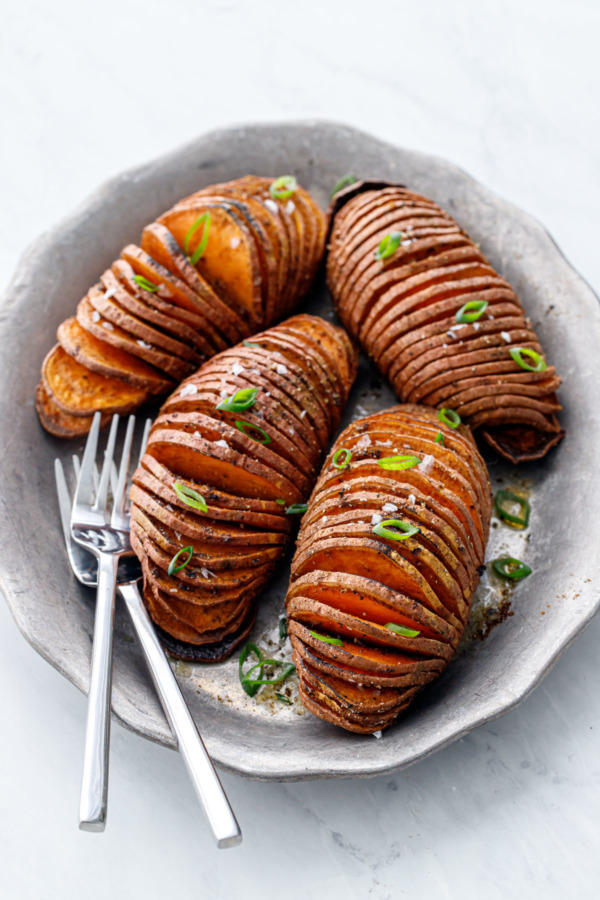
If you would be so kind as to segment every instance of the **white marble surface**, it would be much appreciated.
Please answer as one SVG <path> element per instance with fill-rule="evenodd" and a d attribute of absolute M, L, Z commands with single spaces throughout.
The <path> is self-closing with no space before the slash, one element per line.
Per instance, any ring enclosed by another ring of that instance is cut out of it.
<path fill-rule="evenodd" d="M 270 0 L 174 0 L 170 3 L 107 0 L 101 5 L 69 0 L 4 2 L 0 40 L 0 197 L 0 285 L 6 286 L 23 248 L 109 176 L 158 155 L 210 128 L 235 122 L 322 117 L 350 123 L 396 143 L 446 157 L 544 222 L 575 267 L 600 290 L 600 258 L 595 213 L 600 203 L 599 153 L 600 121 L 600 8 L 596 0 L 413 0 L 365 4 L 309 0 L 293 6 Z M 241 849 L 214 850 L 178 756 L 117 728 L 113 731 L 109 824 L 104 835 L 82 834 L 76 828 L 85 699 L 29 648 L 0 603 L 0 720 L 5 723 L 0 748 L 0 879 L 2 895 L 21 900 L 190 895 L 212 899 L 280 895 L 288 900 L 421 898 L 431 893 L 440 898 L 597 898 L 600 894 L 600 695 L 596 680 L 600 621 L 596 620 L 523 706 L 400 775 L 372 780 L 278 785 L 223 778 L 245 833 Z"/>

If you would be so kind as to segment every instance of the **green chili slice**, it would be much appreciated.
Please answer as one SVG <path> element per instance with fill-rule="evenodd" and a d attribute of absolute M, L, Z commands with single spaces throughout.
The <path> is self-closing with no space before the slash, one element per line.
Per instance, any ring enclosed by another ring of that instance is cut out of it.
<path fill-rule="evenodd" d="M 299 515 L 304 514 L 307 510 L 307 506 L 306 502 L 301 504 L 293 504 L 286 508 L 286 515 L 294 515 L 298 514 Z"/>
<path fill-rule="evenodd" d="M 340 448 L 334 455 L 332 461 L 332 465 L 338 469 L 342 469 L 349 465 L 352 455 L 352 451 L 346 448 Z"/>
<path fill-rule="evenodd" d="M 335 185 L 330 195 L 330 199 L 331 199 L 344 188 L 356 182 L 357 178 L 351 174 L 347 174 L 340 179 Z"/>
<path fill-rule="evenodd" d="M 378 460 L 378 465 L 382 468 L 388 470 L 405 470 L 419 465 L 421 461 L 419 458 L 409 455 L 397 455 L 399 456 L 388 457 Z"/>
<path fill-rule="evenodd" d="M 321 641 L 332 645 L 339 646 L 344 646 L 344 642 L 340 639 L 321 634 L 309 629 L 309 633 L 315 638 Z"/>
<path fill-rule="evenodd" d="M 518 527 L 527 527 L 529 523 L 530 511 L 530 504 L 525 498 L 506 490 L 498 490 L 494 499 L 494 504 L 497 515 L 504 521 L 511 525 Z M 520 510 L 520 514 L 515 515 L 506 508 L 506 504 L 517 504 Z"/>
<path fill-rule="evenodd" d="M 277 200 L 286 199 L 293 195 L 297 187 L 297 179 L 293 176 L 281 176 L 274 181 L 270 186 L 269 191 L 272 198 Z"/>
<path fill-rule="evenodd" d="M 453 410 L 446 408 L 442 408 L 438 411 L 437 416 L 438 420 L 449 427 L 456 429 L 461 423 L 461 416 Z"/>
<path fill-rule="evenodd" d="M 546 370 L 547 364 L 541 355 L 534 350 L 529 348 L 521 347 L 523 348 L 510 348 L 509 352 L 513 360 L 522 368 L 528 371 L 539 372 Z M 533 360 L 534 365 L 530 365 L 523 357 L 526 356 Z"/>
<path fill-rule="evenodd" d="M 132 279 L 135 283 L 143 289 L 149 292 L 153 293 L 159 291 L 159 286 L 143 276 L 139 275 L 134 275 Z"/>
<path fill-rule="evenodd" d="M 419 528 L 409 523 L 395 519 L 390 519 L 381 522 L 372 528 L 372 532 L 378 536 L 397 541 L 406 539 L 413 536 L 419 532 Z"/>
<path fill-rule="evenodd" d="M 412 638 L 417 636 L 421 633 L 420 630 L 416 630 L 412 629 L 392 623 L 386 623 L 385 628 L 397 634 L 405 637 Z"/>
<path fill-rule="evenodd" d="M 488 301 L 480 300 L 472 300 L 463 305 L 456 314 L 455 318 L 457 323 L 472 323 L 479 320 L 489 305 Z"/>
<path fill-rule="evenodd" d="M 193 555 L 193 546 L 186 546 L 188 547 L 181 548 L 173 557 L 169 563 L 167 571 L 168 575 L 172 575 L 177 572 L 185 568 L 191 560 Z M 179 565 L 176 565 L 178 559 L 183 553 L 187 553 L 187 557 L 184 562 Z"/>
<path fill-rule="evenodd" d="M 196 491 L 184 485 L 180 482 L 175 482 L 174 489 L 177 496 L 180 500 L 188 506 L 206 513 L 208 508 L 205 499 Z"/>
<path fill-rule="evenodd" d="M 271 439 L 267 433 L 260 427 L 251 423 L 240 420 L 235 420 L 235 427 L 242 433 L 261 444 L 266 445 L 271 443 Z M 262 439 L 261 439 L 253 434 L 252 431 L 258 432 Z M 246 430 L 246 429 L 250 429 L 250 433 Z"/>
<path fill-rule="evenodd" d="M 218 404 L 216 410 L 223 410 L 233 412 L 241 412 L 246 410 L 253 406 L 260 389 L 247 388 L 238 390 L 234 395 L 225 399 Z"/>
<path fill-rule="evenodd" d="M 503 557 L 492 561 L 492 567 L 495 573 L 501 577 L 512 580 L 519 580 L 531 574 L 532 570 L 529 566 L 517 559 L 508 557 Z"/>
<path fill-rule="evenodd" d="M 209 233 L 211 218 L 210 213 L 206 212 L 199 217 L 192 225 L 189 229 L 184 240 L 184 250 L 191 264 L 195 265 L 205 252 L 208 242 Z M 190 257 L 189 250 L 189 244 L 191 239 L 195 233 L 203 224 L 204 225 L 201 239 L 194 253 Z"/>
<path fill-rule="evenodd" d="M 375 259 L 380 260 L 385 259 L 393 255 L 401 243 L 404 235 L 400 232 L 392 232 L 383 238 L 375 252 Z"/>

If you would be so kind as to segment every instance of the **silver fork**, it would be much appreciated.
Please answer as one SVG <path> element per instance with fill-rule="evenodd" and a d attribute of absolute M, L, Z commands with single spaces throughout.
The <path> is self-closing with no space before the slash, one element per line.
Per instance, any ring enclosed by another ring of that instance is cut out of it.
<path fill-rule="evenodd" d="M 162 648 L 157 638 L 138 589 L 140 570 L 138 560 L 125 557 L 118 566 L 118 590 L 124 600 L 141 645 L 163 708 L 170 724 L 194 787 L 206 813 L 218 846 L 224 848 L 238 845 L 242 838 L 240 829 Z M 62 463 L 57 459 L 55 465 L 58 499 L 66 547 L 73 572 L 80 582 L 90 588 L 98 585 L 99 564 L 81 542 L 75 543 L 71 530 L 71 501 Z M 101 811 L 81 821 L 85 830 L 103 830 L 106 818 L 106 801 L 110 695 L 110 671 L 111 651 L 109 646 L 108 658 L 104 653 L 104 663 L 108 662 L 108 671 L 100 680 L 103 686 L 108 678 L 105 712 L 102 723 L 106 740 L 101 749 L 105 754 L 93 757 L 96 762 L 90 783 L 91 795 L 85 806 Z M 129 526 L 125 507 L 131 442 L 135 422 L 130 417 L 119 475 L 111 464 L 114 444 L 112 427 L 102 474 L 99 479 L 95 465 L 86 467 L 87 477 L 97 485 L 96 509 L 106 490 L 102 479 L 110 480 L 120 523 Z M 94 437 L 91 431 L 81 467 L 77 456 L 73 457 L 75 475 L 79 487 L 88 449 L 92 441 L 97 447 L 99 418 Z M 148 420 L 142 441 L 142 454 L 150 424 Z M 108 617 L 112 624 L 114 614 L 110 609 Z M 108 640 L 112 644 L 112 627 Z M 114 436 L 118 426 L 114 424 Z"/>

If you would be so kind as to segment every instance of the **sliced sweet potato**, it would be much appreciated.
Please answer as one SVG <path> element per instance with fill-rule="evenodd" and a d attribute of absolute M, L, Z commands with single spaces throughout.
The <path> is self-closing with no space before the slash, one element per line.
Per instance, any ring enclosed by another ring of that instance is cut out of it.
<path fill-rule="evenodd" d="M 364 734 L 388 726 L 420 690 L 453 658 L 464 627 L 483 561 L 491 511 L 489 477 L 468 430 L 461 428 L 440 445 L 434 438 L 443 427 L 443 437 L 451 430 L 438 421 L 436 411 L 407 404 L 354 422 L 341 434 L 331 450 L 301 524 L 286 603 L 289 630 L 300 680 L 300 697 L 311 712 L 335 724 Z M 389 464 L 398 455 L 421 461 L 403 469 Z M 350 454 L 340 469 L 332 463 L 344 449 Z M 403 679 L 386 686 L 386 678 Z"/>
<path fill-rule="evenodd" d="M 561 430 L 554 413 L 560 408 L 555 395 L 557 375 L 549 372 L 547 396 L 542 395 L 540 381 L 535 377 L 546 365 L 541 347 L 513 288 L 495 272 L 476 245 L 441 208 L 405 188 L 365 183 L 336 197 L 328 263 L 328 281 L 338 311 L 344 323 L 372 357 L 382 373 L 389 378 L 400 400 L 425 402 L 458 409 L 473 428 L 508 428 L 506 442 L 484 433 L 489 443 L 511 460 L 537 458 L 560 440 Z M 402 232 L 402 240 L 388 257 L 376 258 L 380 240 L 393 232 Z M 532 377 L 513 383 L 508 394 L 501 391 L 502 377 L 494 381 L 490 376 L 519 371 Z M 463 306 L 474 303 L 487 304 L 472 325 L 461 320 Z M 533 350 L 535 365 L 522 364 L 510 355 L 521 348 Z M 510 320 L 510 331 L 497 325 L 501 316 Z M 478 389 L 473 379 L 479 375 L 485 376 Z M 486 367 L 502 362 L 498 369 Z M 468 388 L 461 386 L 469 378 Z"/>
<path fill-rule="evenodd" d="M 56 405 L 70 416 L 91 417 L 97 411 L 109 414 L 131 412 L 148 399 L 148 392 L 118 379 L 108 377 L 91 371 L 71 357 L 58 343 L 46 357 L 42 365 L 42 382 Z"/>
<path fill-rule="evenodd" d="M 56 403 L 41 382 L 36 388 L 35 397 L 35 408 L 41 423 L 45 430 L 56 437 L 67 438 L 75 438 L 86 434 L 91 426 L 93 417 L 73 416 L 64 412 Z M 108 417 L 103 417 L 102 425 L 106 424 Z"/>

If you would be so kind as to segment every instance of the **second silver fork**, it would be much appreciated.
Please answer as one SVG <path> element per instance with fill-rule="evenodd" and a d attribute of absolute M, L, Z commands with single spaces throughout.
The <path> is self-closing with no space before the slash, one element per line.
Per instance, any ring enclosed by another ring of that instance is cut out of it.
<path fill-rule="evenodd" d="M 99 482 L 95 490 L 96 457 L 100 427 L 100 414 L 96 413 L 86 443 L 73 503 L 70 526 L 73 540 L 94 555 L 98 560 L 97 587 L 93 644 L 80 809 L 80 829 L 91 831 L 101 831 L 105 829 L 107 801 L 110 728 L 110 702 L 112 675 L 112 654 L 115 598 L 118 564 L 121 557 L 132 554 L 129 536 L 129 523 L 126 511 L 126 495 L 135 417 L 129 417 L 116 486 L 113 483 L 113 507 L 109 517 L 108 508 L 108 496 L 119 418 L 115 415 L 112 421 Z"/>

